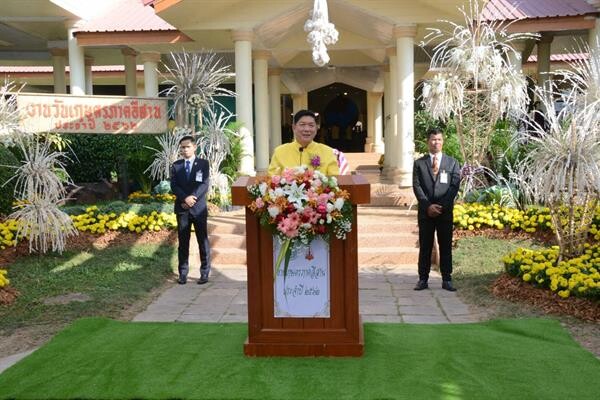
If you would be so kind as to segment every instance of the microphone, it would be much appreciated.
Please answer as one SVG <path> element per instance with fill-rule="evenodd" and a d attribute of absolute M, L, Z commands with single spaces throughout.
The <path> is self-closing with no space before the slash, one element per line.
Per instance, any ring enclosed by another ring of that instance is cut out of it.
<path fill-rule="evenodd" d="M 303 147 L 300 147 L 299 150 L 300 153 L 302 153 L 304 149 Z"/>

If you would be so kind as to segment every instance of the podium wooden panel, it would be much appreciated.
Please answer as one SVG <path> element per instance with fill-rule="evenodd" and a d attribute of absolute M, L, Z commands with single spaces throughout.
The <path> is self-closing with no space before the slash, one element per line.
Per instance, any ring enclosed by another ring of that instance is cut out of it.
<path fill-rule="evenodd" d="M 357 222 L 356 205 L 370 203 L 370 186 L 364 177 L 357 175 L 338 176 L 338 185 L 350 193 L 353 210 L 352 232 L 347 235 L 346 241 L 331 237 L 329 258 L 330 270 L 330 318 L 274 318 L 273 240 L 271 231 L 261 226 L 258 219 L 250 209 L 246 207 L 246 227 L 248 302 L 248 337 L 244 346 L 244 353 L 249 356 L 362 356 L 364 346 L 363 329 L 359 312 L 358 291 Z M 247 206 L 252 202 L 246 187 L 254 183 L 255 177 L 240 177 L 232 187 L 233 204 Z"/>

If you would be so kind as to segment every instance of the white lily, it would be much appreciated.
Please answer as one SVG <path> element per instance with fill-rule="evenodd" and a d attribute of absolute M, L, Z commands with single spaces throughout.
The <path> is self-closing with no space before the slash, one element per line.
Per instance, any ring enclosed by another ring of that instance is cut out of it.
<path fill-rule="evenodd" d="M 302 207 L 302 202 L 308 200 L 308 196 L 304 191 L 305 184 L 303 183 L 298 186 L 295 180 L 285 191 L 289 202 L 295 204 L 297 208 Z"/>

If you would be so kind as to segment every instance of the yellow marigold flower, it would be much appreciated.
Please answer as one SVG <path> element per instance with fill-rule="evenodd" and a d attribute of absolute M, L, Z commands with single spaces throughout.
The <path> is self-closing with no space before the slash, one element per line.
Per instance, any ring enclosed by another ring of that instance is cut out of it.
<path fill-rule="evenodd" d="M 522 278 L 524 280 L 522 281 L 528 282 L 530 281 L 532 277 L 531 278 L 531 274 L 527 273 L 525 273 Z"/>

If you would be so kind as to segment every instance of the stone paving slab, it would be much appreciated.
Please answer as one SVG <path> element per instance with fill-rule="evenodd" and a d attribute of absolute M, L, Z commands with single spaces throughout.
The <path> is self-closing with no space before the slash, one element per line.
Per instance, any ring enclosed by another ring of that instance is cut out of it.
<path fill-rule="evenodd" d="M 389 265 L 371 266 L 359 269 L 359 309 L 364 322 L 415 323 L 465 323 L 479 321 L 478 316 L 472 314 L 467 306 L 455 294 L 441 289 L 441 278 L 437 272 L 432 271 L 430 279 L 430 290 L 414 291 L 413 288 L 418 278 L 416 266 L 408 265 Z M 247 306 L 246 271 L 245 266 L 225 267 L 214 266 L 209 283 L 199 286 L 192 280 L 186 285 L 175 285 L 167 290 L 152 304 L 146 310 L 135 317 L 133 321 L 154 321 L 209 322 L 247 322 Z"/>
<path fill-rule="evenodd" d="M 0 359 L 0 373 L 7 369 L 11 366 L 27 356 L 35 351 L 37 349 L 33 349 L 31 350 L 30 350 L 19 353 L 14 354 Z"/>

